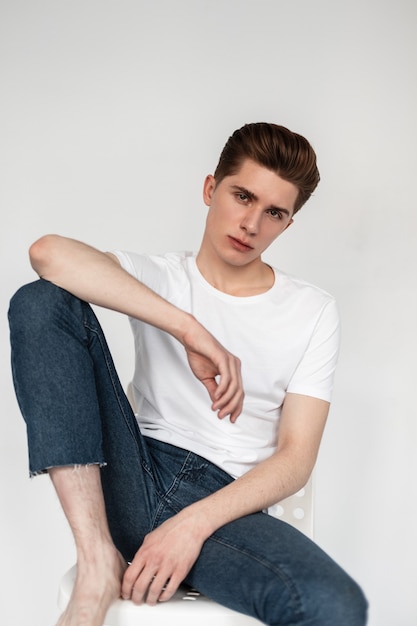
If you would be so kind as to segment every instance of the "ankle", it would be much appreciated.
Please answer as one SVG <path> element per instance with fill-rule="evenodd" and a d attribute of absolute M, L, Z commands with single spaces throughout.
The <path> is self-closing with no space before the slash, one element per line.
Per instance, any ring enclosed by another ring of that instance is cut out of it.
<path fill-rule="evenodd" d="M 107 542 L 101 542 L 98 544 L 77 545 L 77 564 L 78 568 L 83 570 L 108 569 L 119 568 L 121 563 L 127 565 L 119 552 L 111 541 Z"/>

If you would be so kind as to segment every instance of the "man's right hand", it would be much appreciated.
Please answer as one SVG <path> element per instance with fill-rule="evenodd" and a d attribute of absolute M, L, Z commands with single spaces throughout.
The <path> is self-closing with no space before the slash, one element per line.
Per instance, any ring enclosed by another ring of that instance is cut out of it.
<path fill-rule="evenodd" d="M 235 423 L 242 410 L 244 395 L 241 374 L 241 364 L 239 359 L 228 351 L 203 327 L 196 321 L 190 324 L 182 340 L 191 369 L 196 377 L 206 388 L 212 402 L 212 409 L 217 412 L 217 416 L 221 419 L 229 415 L 231 422 Z"/>

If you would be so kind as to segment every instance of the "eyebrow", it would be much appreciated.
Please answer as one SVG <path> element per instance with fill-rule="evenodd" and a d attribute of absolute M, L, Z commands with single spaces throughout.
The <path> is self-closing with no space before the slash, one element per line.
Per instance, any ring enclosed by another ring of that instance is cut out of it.
<path fill-rule="evenodd" d="M 244 187 L 243 187 L 239 185 L 232 185 L 231 188 L 236 191 L 243 193 L 248 196 L 251 200 L 256 201 L 259 199 L 257 195 Z M 288 216 L 292 215 L 291 214 L 291 213 L 288 209 L 272 205 L 267 209 L 272 210 L 276 210 L 286 214 Z"/>

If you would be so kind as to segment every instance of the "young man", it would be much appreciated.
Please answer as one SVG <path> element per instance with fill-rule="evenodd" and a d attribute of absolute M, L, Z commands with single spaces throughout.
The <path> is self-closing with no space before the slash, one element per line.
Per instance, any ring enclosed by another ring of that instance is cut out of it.
<path fill-rule="evenodd" d="M 101 626 L 110 603 L 120 595 L 137 603 L 167 601 L 183 580 L 217 601 L 269 624 L 356 626 L 366 622 L 366 602 L 358 586 L 312 542 L 291 527 L 263 512 L 275 503 L 298 491 L 308 480 L 314 465 L 327 416 L 338 349 L 338 318 L 332 296 L 263 263 L 261 254 L 293 221 L 294 216 L 320 181 L 314 152 L 306 139 L 280 126 L 262 123 L 245 125 L 228 139 L 215 173 L 205 178 L 203 196 L 209 212 L 199 254 L 138 255 L 124 252 L 102 253 L 80 242 L 48 235 L 31 246 L 30 259 L 41 280 L 19 290 L 12 300 L 10 310 L 13 372 L 18 400 L 27 424 L 31 474 L 49 473 L 71 527 L 77 548 L 78 570 L 73 596 L 58 626 Z M 118 378 L 98 322 L 87 302 L 119 311 L 131 317 L 136 349 L 134 388 L 140 431 Z"/>

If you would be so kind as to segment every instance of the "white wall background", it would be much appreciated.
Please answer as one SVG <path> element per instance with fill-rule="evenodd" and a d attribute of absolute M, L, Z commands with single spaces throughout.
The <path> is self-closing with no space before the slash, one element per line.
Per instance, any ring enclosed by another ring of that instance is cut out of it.
<path fill-rule="evenodd" d="M 414 0 L 295 0 L 176 0 L 70 0 L 4 0 L 0 1 L 1 91 L 0 191 L 1 319 L 0 515 L 1 623 L 44 626 L 55 621 L 58 579 L 74 558 L 71 538 L 47 478 L 27 479 L 25 433 L 11 386 L 6 312 L 10 296 L 21 284 L 35 278 L 27 262 L 27 248 L 34 239 L 49 231 L 82 239 L 102 249 L 117 248 L 156 252 L 198 247 L 205 214 L 200 192 L 204 176 L 213 170 L 224 141 L 233 130 L 248 121 L 276 121 L 308 136 L 318 151 L 322 180 L 319 190 L 267 257 L 270 261 L 333 292 L 338 300 L 343 321 L 343 345 L 332 411 L 317 471 L 317 541 L 363 585 L 371 604 L 370 626 L 411 626 L 417 624 L 416 587 L 417 580 L 416 415 L 416 199 L 416 5 Z M 106 312 L 102 315 L 123 381 L 130 378 L 132 367 L 129 327 L 124 318 Z"/>

